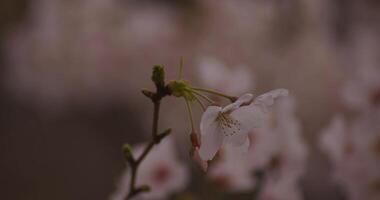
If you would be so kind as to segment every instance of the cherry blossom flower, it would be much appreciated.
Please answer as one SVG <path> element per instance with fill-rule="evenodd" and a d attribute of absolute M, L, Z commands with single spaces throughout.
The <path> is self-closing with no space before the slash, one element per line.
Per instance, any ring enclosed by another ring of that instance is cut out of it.
<path fill-rule="evenodd" d="M 208 175 L 212 182 L 223 189 L 231 191 L 243 191 L 247 189 L 252 189 L 257 183 L 252 175 L 256 170 L 265 171 L 262 193 L 259 199 L 264 200 L 288 199 L 291 200 L 301 199 L 301 193 L 298 186 L 298 182 L 305 171 L 306 160 L 307 156 L 307 148 L 301 136 L 301 130 L 300 123 L 295 116 L 295 101 L 291 96 L 280 100 L 274 105 L 270 113 L 271 117 L 258 129 L 253 130 L 248 134 L 251 145 L 247 153 L 241 153 L 237 147 L 226 144 L 218 154 L 219 158 L 215 164 L 211 165 L 209 170 Z"/>
<path fill-rule="evenodd" d="M 150 185 L 150 192 L 140 194 L 137 198 L 144 199 L 166 199 L 167 196 L 172 193 L 184 189 L 188 180 L 188 172 L 186 167 L 176 158 L 173 143 L 170 138 L 166 138 L 151 151 L 140 165 L 136 183 L 137 186 L 144 185 Z M 111 197 L 112 200 L 123 200 L 128 193 L 130 180 L 130 170 L 126 169 L 122 176 L 116 192 Z M 142 153 L 145 145 L 139 145 L 134 148 L 134 155 L 138 155 Z"/>
<path fill-rule="evenodd" d="M 293 174 L 297 177 L 303 173 L 307 154 L 307 147 L 302 139 L 302 135 L 300 123 L 295 116 L 295 101 L 291 96 L 279 102 L 275 105 L 271 116 L 271 120 L 269 120 L 259 129 L 254 130 L 250 134 L 253 139 L 251 148 L 249 150 L 249 154 L 252 166 L 255 169 L 261 169 L 267 167 L 273 167 L 282 174 Z"/>
<path fill-rule="evenodd" d="M 249 143 L 248 134 L 252 129 L 261 125 L 268 111 L 268 107 L 274 103 L 274 99 L 288 94 L 288 91 L 284 89 L 277 89 L 259 96 L 251 103 L 253 96 L 252 94 L 246 94 L 242 96 L 235 102 L 223 108 L 218 106 L 209 106 L 202 116 L 200 127 L 201 133 L 201 142 L 202 144 L 199 151 L 200 155 L 203 160 L 211 160 L 224 143 L 229 143 L 235 146 L 240 146 L 246 149 L 249 147 Z"/>
<path fill-rule="evenodd" d="M 349 121 L 340 116 L 333 119 L 331 123 L 322 133 L 320 144 L 321 149 L 328 155 L 332 166 L 332 176 L 335 182 L 341 186 L 347 193 L 348 199 L 353 200 L 365 199 L 374 200 L 380 198 L 380 172 L 378 169 L 380 162 L 380 132 L 378 131 L 380 128 L 378 121 L 380 114 L 380 110 L 367 110 L 367 112 L 362 113 Z"/>
<path fill-rule="evenodd" d="M 263 200 L 301 200 L 302 196 L 299 190 L 298 186 L 297 179 L 291 178 L 285 177 L 287 178 L 282 178 L 277 180 L 273 179 L 267 180 L 264 185 L 263 189 L 259 195 L 258 199 Z"/>
<path fill-rule="evenodd" d="M 346 82 L 345 86 L 343 88 L 343 92 L 342 96 L 344 101 L 349 108 L 354 110 L 361 111 L 380 105 L 380 70 L 374 67 L 365 66 L 367 67 L 363 67 L 357 68 L 357 70 L 354 78 Z"/>
<path fill-rule="evenodd" d="M 250 133 L 252 144 L 249 150 L 248 156 L 250 161 L 251 170 L 265 170 L 265 178 L 263 188 L 263 193 L 259 199 L 267 200 L 268 199 L 274 200 L 279 199 L 301 199 L 301 193 L 298 187 L 298 182 L 305 171 L 306 162 L 308 150 L 305 143 L 302 139 L 300 122 L 295 115 L 295 101 L 293 97 L 288 97 L 277 102 L 273 109 L 271 116 L 271 120 L 267 120 L 261 128 L 257 129 Z"/>

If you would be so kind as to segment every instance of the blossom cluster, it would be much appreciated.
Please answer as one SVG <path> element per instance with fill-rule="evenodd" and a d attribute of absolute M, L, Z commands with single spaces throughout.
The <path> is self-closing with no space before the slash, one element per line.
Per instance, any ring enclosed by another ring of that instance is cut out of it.
<path fill-rule="evenodd" d="M 225 106 L 211 105 L 206 108 L 200 120 L 200 134 L 192 133 L 193 158 L 207 174 L 208 182 L 219 190 L 231 193 L 252 192 L 251 199 L 271 200 L 290 199 L 294 200 L 303 199 L 299 185 L 300 178 L 304 175 L 307 153 L 307 149 L 301 135 L 301 126 L 295 114 L 295 100 L 293 96 L 288 97 L 288 91 L 284 89 L 275 89 L 254 98 L 253 94 L 247 93 L 242 95 L 231 103 Z M 157 145 L 145 159 L 139 170 L 141 176 L 137 176 L 137 185 L 149 185 L 151 191 L 136 197 L 140 199 L 164 199 L 174 195 L 179 195 L 189 192 L 187 185 L 191 180 L 190 169 L 175 154 L 173 138 L 170 137 Z M 241 77 L 229 75 L 227 66 L 221 65 L 200 65 L 199 69 L 208 71 L 219 79 L 210 80 L 205 77 L 204 82 L 213 86 L 222 79 L 233 84 L 239 85 L 239 81 L 233 81 Z M 131 171 L 127 168 L 120 180 L 118 188 L 110 199 L 116 200 L 125 198 L 129 191 L 130 185 Z M 182 91 L 183 88 L 187 88 L 186 82 L 169 82 L 169 88 L 172 88 L 173 95 L 190 99 L 194 98 L 191 93 L 186 93 L 191 89 Z M 137 156 L 143 152 L 142 146 L 135 146 L 132 153 Z M 241 88 L 231 84 L 232 88 Z M 239 93 L 232 89 L 230 93 Z M 246 77 L 246 73 L 239 74 Z M 251 87 L 248 83 L 247 90 Z"/>
<path fill-rule="evenodd" d="M 332 167 L 332 175 L 333 179 L 342 189 L 350 200 L 356 200 L 363 199 L 374 200 L 380 198 L 380 172 L 379 168 L 380 164 L 380 126 L 379 122 L 380 116 L 380 108 L 379 99 L 380 83 L 378 77 L 380 77 L 380 71 L 370 67 L 359 68 L 353 78 L 347 81 L 343 89 L 342 99 L 345 104 L 354 114 L 350 115 L 338 114 L 332 119 L 330 123 L 321 133 L 320 148 L 325 152 L 328 157 Z"/>

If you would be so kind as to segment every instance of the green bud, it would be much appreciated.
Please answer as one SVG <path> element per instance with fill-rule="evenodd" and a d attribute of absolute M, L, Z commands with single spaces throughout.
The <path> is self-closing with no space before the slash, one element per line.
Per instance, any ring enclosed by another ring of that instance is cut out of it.
<path fill-rule="evenodd" d="M 176 97 L 183 97 L 187 100 L 190 101 L 194 101 L 196 98 L 192 92 L 191 88 L 189 83 L 183 80 L 178 80 L 180 81 L 171 81 L 168 85 L 168 87 L 172 95 Z"/>
<path fill-rule="evenodd" d="M 143 192 L 149 192 L 150 190 L 150 189 L 149 185 L 142 185 L 142 187 L 141 185 L 139 189 Z"/>
<path fill-rule="evenodd" d="M 153 70 L 151 80 L 158 86 L 163 86 L 165 85 L 164 80 L 165 82 L 165 72 L 163 66 L 159 65 L 155 65 L 153 68 Z"/>
<path fill-rule="evenodd" d="M 154 94 L 154 93 L 146 89 L 142 89 L 142 91 L 141 92 L 147 97 L 151 99 L 153 98 Z"/>
<path fill-rule="evenodd" d="M 132 152 L 132 148 L 129 144 L 125 144 L 122 146 L 122 150 L 126 160 L 129 162 L 133 162 L 134 160 Z"/>
<path fill-rule="evenodd" d="M 139 187 L 136 189 L 138 192 L 149 192 L 150 190 L 150 186 L 146 185 L 143 185 Z"/>

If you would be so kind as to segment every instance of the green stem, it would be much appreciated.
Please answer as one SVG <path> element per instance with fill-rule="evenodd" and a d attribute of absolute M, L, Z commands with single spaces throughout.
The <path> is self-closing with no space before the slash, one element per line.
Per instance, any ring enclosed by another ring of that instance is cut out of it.
<path fill-rule="evenodd" d="M 201 97 L 207 101 L 212 104 L 215 104 L 215 102 L 208 97 L 194 90 L 190 91 L 193 93 L 194 93 L 194 94 L 199 96 L 200 97 Z"/>
<path fill-rule="evenodd" d="M 205 105 L 203 104 L 197 96 L 194 96 L 196 101 L 197 101 L 197 102 L 201 107 L 204 112 L 206 109 Z"/>
<path fill-rule="evenodd" d="M 191 89 L 199 91 L 208 93 L 223 97 L 228 99 L 232 102 L 236 101 L 237 98 L 233 96 L 230 96 L 220 92 L 212 90 L 202 88 L 198 88 L 192 87 Z"/>
<path fill-rule="evenodd" d="M 188 101 L 185 99 L 186 105 L 188 112 L 191 124 L 191 131 L 194 132 L 195 132 L 194 123 L 192 114 L 192 110 L 190 105 Z"/>

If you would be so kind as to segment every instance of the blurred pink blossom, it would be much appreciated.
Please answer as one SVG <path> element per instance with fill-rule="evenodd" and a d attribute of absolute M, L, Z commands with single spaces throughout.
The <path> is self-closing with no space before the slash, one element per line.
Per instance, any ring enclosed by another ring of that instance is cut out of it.
<path fill-rule="evenodd" d="M 350 200 L 358 200 L 363 199 L 374 200 L 380 198 L 380 172 L 379 168 L 380 164 L 380 125 L 378 120 L 380 119 L 380 109 L 375 109 L 364 113 L 362 113 L 349 121 L 340 116 L 333 119 L 331 123 L 322 133 L 320 143 L 320 147 L 326 154 L 330 160 L 332 167 L 333 167 L 332 172 L 334 179 L 347 193 Z"/>
<path fill-rule="evenodd" d="M 272 120 L 267 121 L 266 125 L 259 129 L 254 130 L 251 134 L 251 138 L 252 144 L 249 153 L 250 163 L 253 170 L 266 169 L 266 176 L 264 183 L 263 193 L 260 199 L 302 199 L 299 184 L 300 178 L 305 174 L 305 170 L 308 152 L 305 142 L 302 137 L 301 127 L 300 123 L 295 114 L 295 106 L 296 106 L 294 97 L 290 97 L 279 100 L 274 106 L 271 119 Z"/>
<path fill-rule="evenodd" d="M 348 80 L 343 88 L 343 92 L 342 96 L 344 101 L 349 108 L 358 111 L 364 111 L 371 108 L 380 106 L 380 69 L 373 67 L 367 66 L 364 66 L 356 68 L 356 72 L 351 80 Z"/>
<path fill-rule="evenodd" d="M 188 182 L 189 176 L 186 166 L 176 158 L 176 151 L 173 142 L 171 138 L 166 138 L 161 143 L 154 147 L 140 165 L 136 182 L 136 186 L 146 185 L 150 185 L 150 192 L 139 194 L 138 199 L 166 199 L 171 193 L 183 190 Z M 129 175 L 130 170 L 127 168 L 122 176 L 116 191 L 111 197 L 112 200 L 121 200 L 125 198 L 129 190 L 130 174 Z M 145 144 L 134 146 L 134 156 L 140 155 L 145 147 Z"/>
<path fill-rule="evenodd" d="M 203 57 L 198 64 L 199 77 L 202 84 L 206 87 L 215 89 L 226 93 L 230 95 L 240 95 L 247 92 L 251 91 L 254 86 L 254 78 L 252 73 L 244 66 L 237 66 L 229 68 L 221 61 L 215 58 L 211 57 Z"/>

